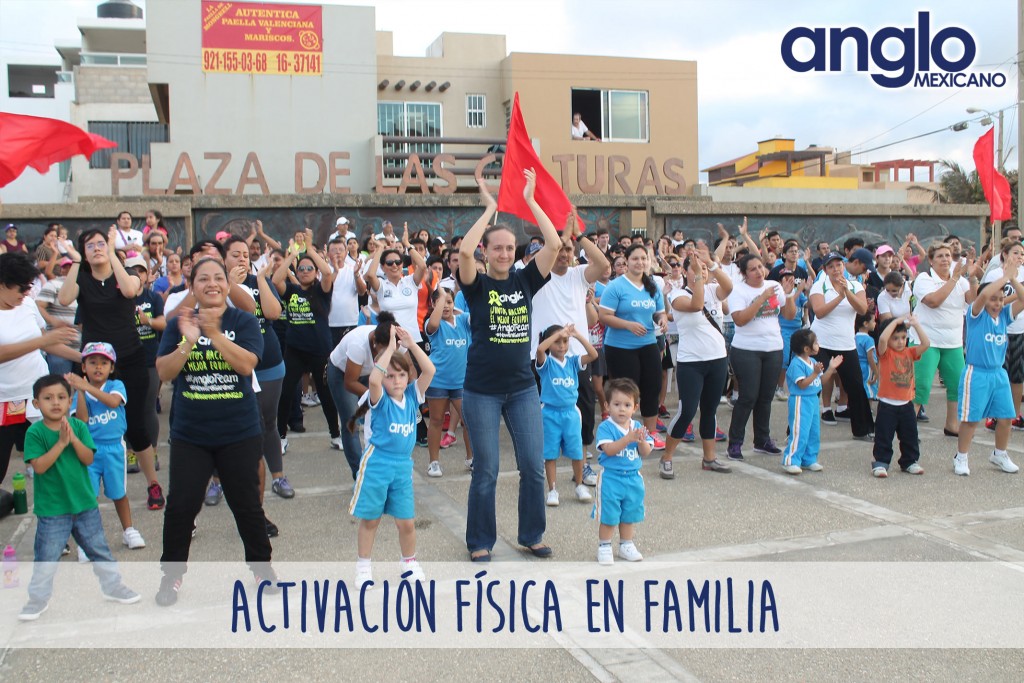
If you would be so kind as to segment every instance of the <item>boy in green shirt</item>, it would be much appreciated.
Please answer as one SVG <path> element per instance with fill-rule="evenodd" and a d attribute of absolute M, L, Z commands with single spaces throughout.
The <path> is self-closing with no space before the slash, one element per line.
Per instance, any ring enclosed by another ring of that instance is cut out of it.
<path fill-rule="evenodd" d="M 68 417 L 71 391 L 68 382 L 59 375 L 47 375 L 34 382 L 32 404 L 42 412 L 43 419 L 29 427 L 25 437 L 24 460 L 32 464 L 35 473 L 34 510 L 37 517 L 37 528 L 34 545 L 35 565 L 28 590 L 29 600 L 19 615 L 20 621 L 36 620 L 47 608 L 58 563 L 69 536 L 73 536 L 93 564 L 93 571 L 99 579 L 104 598 L 124 604 L 139 602 L 141 596 L 124 586 L 104 535 L 96 497 L 86 468 L 93 460 L 95 446 L 86 424 L 80 420 Z"/>

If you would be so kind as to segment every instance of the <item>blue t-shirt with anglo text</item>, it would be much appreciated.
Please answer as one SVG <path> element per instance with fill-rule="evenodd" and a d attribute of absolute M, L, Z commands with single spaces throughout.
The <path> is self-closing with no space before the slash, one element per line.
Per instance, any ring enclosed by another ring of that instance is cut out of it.
<path fill-rule="evenodd" d="M 632 442 L 615 456 L 604 455 L 603 445 L 621 439 L 627 432 L 610 418 L 603 421 L 597 429 L 596 438 L 597 447 L 600 451 L 599 462 L 604 468 L 622 471 L 637 471 L 641 469 L 642 462 L 637 442 Z M 636 429 L 642 425 L 638 421 L 630 420 L 630 429 Z M 649 436 L 647 441 L 653 444 L 653 439 Z"/>
<path fill-rule="evenodd" d="M 611 281 L 602 294 L 600 304 L 602 308 L 610 309 L 616 317 L 629 322 L 639 322 L 647 327 L 647 333 L 639 337 L 629 330 L 606 327 L 605 345 L 625 349 L 638 349 L 656 343 L 654 317 L 657 312 L 664 311 L 664 301 L 661 292 L 656 290 L 653 296 L 642 286 L 635 285 L 627 277 L 623 276 Z"/>
<path fill-rule="evenodd" d="M 122 440 L 127 429 L 125 405 L 127 392 L 124 385 L 120 380 L 108 379 L 101 389 L 105 393 L 118 395 L 121 399 L 121 404 L 115 408 L 110 408 L 88 393 L 85 393 L 88 416 L 88 426 L 90 434 L 96 443 L 117 443 Z M 75 391 L 72 399 L 71 410 L 73 415 L 77 408 L 79 392 Z"/>
<path fill-rule="evenodd" d="M 376 405 L 370 404 L 369 428 L 366 437 L 367 442 L 381 452 L 394 456 L 410 457 L 415 445 L 416 433 L 416 415 L 419 403 L 418 391 L 415 382 L 410 382 L 405 391 L 400 403 L 396 401 L 384 390 Z"/>
<path fill-rule="evenodd" d="M 778 320 L 780 330 L 784 337 L 787 335 L 791 336 L 796 331 L 800 329 L 803 325 L 803 317 L 802 312 L 808 301 L 808 297 L 801 291 L 796 300 L 796 304 L 797 313 L 792 320 L 786 319 L 785 316 L 779 315 Z"/>
<path fill-rule="evenodd" d="M 578 398 L 578 374 L 581 369 L 580 358 L 573 354 L 567 354 L 562 361 L 558 361 L 554 356 L 547 354 L 544 363 L 536 368 L 541 380 L 541 401 L 546 407 L 557 408 L 566 408 L 575 406 Z"/>
<path fill-rule="evenodd" d="M 1011 304 L 1002 308 L 997 319 L 993 319 L 985 309 L 976 317 L 969 308 L 966 323 L 966 363 L 980 368 L 992 369 L 1002 368 L 1006 354 L 1007 336 L 1006 331 L 1008 326 L 1012 321 Z"/>
<path fill-rule="evenodd" d="M 811 376 L 814 371 L 813 363 L 809 362 L 798 356 L 794 356 L 791 361 L 786 373 L 787 385 L 790 395 L 797 396 L 818 396 L 821 391 L 821 381 L 820 376 L 816 378 L 807 387 L 800 389 L 797 384 L 798 380 Z"/>
<path fill-rule="evenodd" d="M 468 313 L 462 313 L 455 316 L 454 324 L 441 320 L 436 331 L 428 335 L 431 350 L 430 358 L 435 367 L 435 374 L 431 382 L 432 387 L 448 390 L 462 389 L 465 379 L 468 350 L 471 334 Z"/>

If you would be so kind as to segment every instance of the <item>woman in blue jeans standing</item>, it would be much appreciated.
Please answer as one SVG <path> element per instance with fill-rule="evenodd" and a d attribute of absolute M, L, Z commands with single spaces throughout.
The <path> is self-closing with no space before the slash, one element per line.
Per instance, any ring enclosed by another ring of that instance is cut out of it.
<path fill-rule="evenodd" d="M 470 312 L 472 342 L 469 349 L 463 401 L 464 417 L 474 454 L 474 466 L 469 493 L 466 541 L 472 562 L 489 562 L 496 537 L 495 491 L 499 466 L 499 420 L 503 418 L 512 440 L 520 477 L 518 543 L 538 557 L 550 557 L 551 548 L 541 543 L 545 529 L 545 483 L 540 402 L 530 362 L 530 322 L 533 297 L 547 279 L 561 243 L 557 232 L 534 198 L 536 179 L 532 169 L 525 171 L 526 184 L 524 196 L 544 237 L 545 246 L 524 269 L 514 270 L 516 239 L 512 231 L 504 225 L 486 229 L 497 207 L 482 180 L 479 188 L 486 208 L 460 244 L 458 278 Z M 477 274 L 473 252 L 481 242 L 488 265 L 487 274 Z"/>

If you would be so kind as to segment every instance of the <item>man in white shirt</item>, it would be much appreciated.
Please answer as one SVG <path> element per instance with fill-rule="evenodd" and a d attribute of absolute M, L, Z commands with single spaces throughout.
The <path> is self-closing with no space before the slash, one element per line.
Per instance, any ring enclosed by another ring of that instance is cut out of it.
<path fill-rule="evenodd" d="M 580 112 L 573 113 L 571 132 L 572 139 L 582 140 L 583 139 L 588 139 L 596 141 L 600 141 L 600 138 L 593 134 L 582 121 Z"/>
<path fill-rule="evenodd" d="M 332 302 L 328 316 L 332 339 L 332 344 L 336 346 L 345 335 L 358 325 L 359 305 L 359 297 L 366 294 L 367 288 L 361 272 L 362 264 L 351 260 L 347 255 L 344 241 L 336 238 L 327 245 L 328 261 L 331 265 L 335 275 L 332 293 Z"/>
<path fill-rule="evenodd" d="M 141 231 L 132 228 L 133 218 L 129 211 L 122 211 L 118 215 L 115 226 L 117 233 L 115 240 L 115 246 L 116 250 L 133 251 L 141 253 L 143 244 L 143 235 Z"/>

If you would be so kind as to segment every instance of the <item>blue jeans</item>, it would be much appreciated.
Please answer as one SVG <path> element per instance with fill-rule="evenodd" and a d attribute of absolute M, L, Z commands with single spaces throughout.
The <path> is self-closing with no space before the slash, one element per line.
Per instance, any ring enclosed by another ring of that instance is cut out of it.
<path fill-rule="evenodd" d="M 63 375 L 72 371 L 72 361 L 53 354 L 47 354 L 46 359 L 48 369 L 51 374 L 56 374 Z"/>
<path fill-rule="evenodd" d="M 464 390 L 463 415 L 469 434 L 474 455 L 473 472 L 469 491 L 466 542 L 470 552 L 493 549 L 497 537 L 496 530 L 495 495 L 499 464 L 499 418 L 503 418 L 511 436 L 519 474 L 518 541 L 521 546 L 532 546 L 541 542 L 546 526 L 545 485 L 542 420 L 539 397 L 535 384 L 522 390 L 508 394 L 485 394 Z"/>
<path fill-rule="evenodd" d="M 347 390 L 344 385 L 344 371 L 328 361 L 327 368 L 327 383 L 338 414 L 345 457 L 351 470 L 353 480 L 355 480 L 358 470 L 362 452 L 362 448 L 358 425 L 354 433 L 349 430 L 347 424 L 356 412 L 359 397 Z M 360 378 L 364 383 L 368 383 L 368 378 Z"/>
<path fill-rule="evenodd" d="M 31 601 L 46 603 L 52 594 L 53 579 L 59 565 L 63 549 L 71 536 L 92 562 L 93 571 L 99 580 L 104 593 L 109 593 L 121 583 L 121 578 L 104 535 L 99 509 L 95 508 L 75 515 L 62 515 L 50 517 L 37 516 L 37 528 L 34 545 L 34 561 L 33 572 L 28 591 Z"/>

